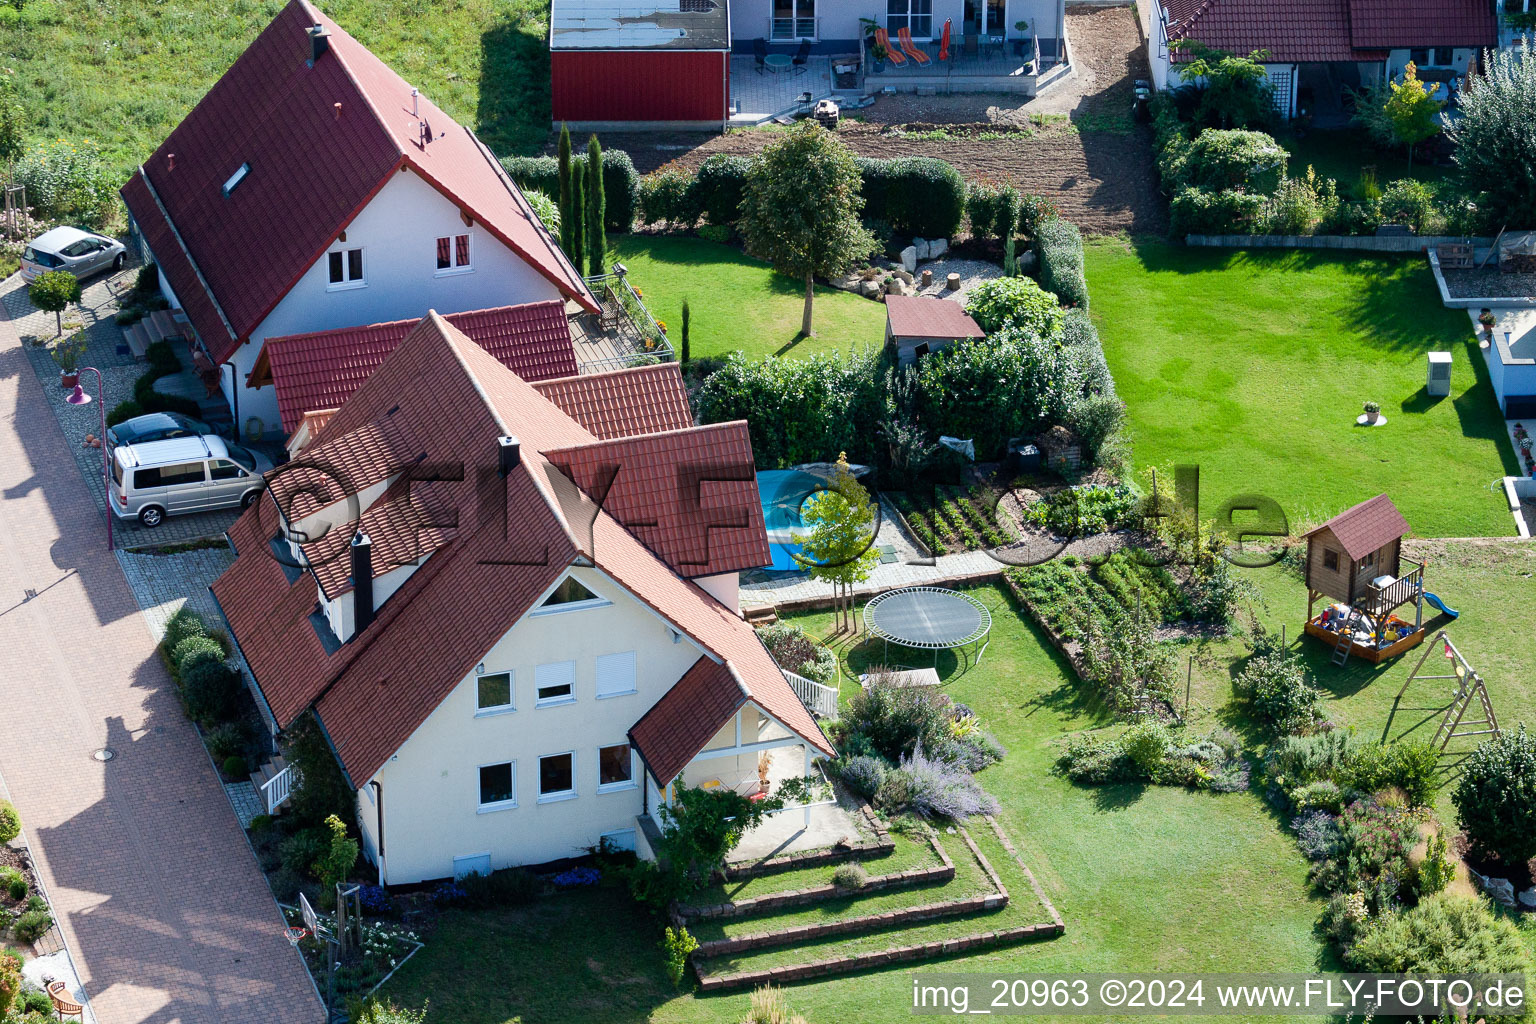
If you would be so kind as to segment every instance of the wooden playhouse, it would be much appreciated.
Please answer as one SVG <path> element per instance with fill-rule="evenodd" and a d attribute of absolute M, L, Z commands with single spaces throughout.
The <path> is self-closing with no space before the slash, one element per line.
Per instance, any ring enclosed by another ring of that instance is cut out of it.
<path fill-rule="evenodd" d="M 1305 535 L 1307 543 L 1305 578 L 1308 589 L 1308 619 L 1304 631 L 1335 648 L 1334 663 L 1343 666 L 1352 655 L 1374 663 L 1390 658 L 1419 644 L 1423 639 L 1424 566 L 1401 556 L 1402 541 L 1410 526 L 1384 493 L 1349 509 Z M 1411 623 L 1394 613 L 1408 603 L 1414 604 L 1414 617 Z M 1317 600 L 1334 599 L 1319 614 L 1312 614 Z"/>

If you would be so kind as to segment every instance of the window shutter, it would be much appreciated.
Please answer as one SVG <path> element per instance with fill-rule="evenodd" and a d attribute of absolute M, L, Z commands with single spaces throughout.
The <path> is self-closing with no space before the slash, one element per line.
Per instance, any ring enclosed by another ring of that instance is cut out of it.
<path fill-rule="evenodd" d="M 596 691 L 598 697 L 609 696 L 633 692 L 636 688 L 636 656 L 634 651 L 599 656 L 596 662 Z"/>

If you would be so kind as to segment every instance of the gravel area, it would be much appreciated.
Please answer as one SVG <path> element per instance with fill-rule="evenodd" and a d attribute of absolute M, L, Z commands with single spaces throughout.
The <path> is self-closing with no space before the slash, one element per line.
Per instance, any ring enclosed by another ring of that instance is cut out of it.
<path fill-rule="evenodd" d="M 981 282 L 1003 276 L 999 265 L 985 261 L 944 257 L 939 259 L 923 262 L 918 265 L 919 278 L 922 270 L 932 270 L 934 282 L 926 288 L 917 287 L 917 294 L 934 296 L 964 303 L 970 290 Z M 960 277 L 960 288 L 954 291 L 946 290 L 946 278 L 951 273 L 958 273 Z"/>
<path fill-rule="evenodd" d="M 1491 268 L 1467 270 L 1442 270 L 1448 291 L 1453 298 L 1470 298 L 1531 297 L 1536 296 L 1536 274 L 1509 274 Z"/>

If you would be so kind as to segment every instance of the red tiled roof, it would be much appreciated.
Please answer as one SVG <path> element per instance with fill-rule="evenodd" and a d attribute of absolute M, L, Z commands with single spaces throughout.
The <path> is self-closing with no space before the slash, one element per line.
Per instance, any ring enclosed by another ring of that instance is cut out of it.
<path fill-rule="evenodd" d="M 536 382 L 534 388 L 601 440 L 691 427 L 693 422 L 685 386 L 677 363 L 663 363 L 650 366 Z"/>
<path fill-rule="evenodd" d="M 1498 27 L 1492 4 L 1486 0 L 1349 0 L 1352 44 L 1357 48 L 1391 49 L 1395 48 L 1458 47 L 1495 47 L 1498 41 Z"/>
<path fill-rule="evenodd" d="M 1374 61 L 1385 59 L 1386 53 L 1362 53 L 1351 48 L 1348 0 L 1170 0 L 1163 5 L 1168 19 L 1169 42 L 1188 39 L 1212 48 L 1244 56 L 1255 50 L 1267 50 L 1269 62 Z M 1191 59 L 1187 49 L 1170 49 L 1172 61 L 1180 63 Z"/>
<path fill-rule="evenodd" d="M 1358 561 L 1367 554 L 1378 550 L 1410 532 L 1409 525 L 1386 495 L 1382 494 L 1354 506 L 1338 515 L 1306 534 L 1308 538 L 1324 530 L 1330 531 L 1337 539 L 1351 561 Z"/>
<path fill-rule="evenodd" d="M 286 430 L 294 430 L 305 413 L 340 406 L 367 378 L 421 319 L 419 318 L 267 339 L 252 371 L 253 385 L 262 386 L 268 377 L 275 387 L 282 422 Z M 445 319 L 523 378 L 531 381 L 577 374 L 575 353 L 562 301 L 550 300 L 447 315 Z"/>
<path fill-rule="evenodd" d="M 599 509 L 543 453 L 599 443 L 586 429 L 434 313 L 407 336 L 326 425 L 313 451 L 354 457 L 370 449 L 389 463 L 358 474 L 380 480 L 419 461 L 426 465 L 463 461 L 462 478 L 435 484 L 460 512 L 458 529 L 379 609 L 376 620 L 361 633 L 329 653 L 307 618 L 316 605 L 315 580 L 305 576 L 290 584 L 281 565 L 266 550 L 278 523 L 270 501 L 258 502 L 229 532 L 240 556 L 212 587 L 274 715 L 283 727 L 314 706 L 349 777 L 359 786 L 374 774 L 533 603 L 577 558 L 586 558 L 714 657 L 729 665 L 749 698 L 824 754 L 833 750 L 754 633 L 738 614 L 671 570 L 611 515 Z M 497 437 L 510 434 L 521 439 L 521 462 L 504 480 L 504 493 L 488 504 L 481 483 L 496 477 Z M 370 436 L 364 445 L 350 441 L 359 431 Z"/>
<path fill-rule="evenodd" d="M 726 665 L 702 656 L 683 676 L 629 731 L 629 737 L 649 769 L 663 787 L 675 779 L 692 759 L 747 701 L 747 696 Z"/>
<path fill-rule="evenodd" d="M 218 363 L 226 360 L 395 172 L 406 167 L 436 187 L 565 294 L 595 312 L 596 303 L 581 278 L 483 144 L 422 95 L 414 118 L 409 85 L 306 0 L 291 0 L 122 189 L 123 198 L 198 334 Z M 308 29 L 317 23 L 330 32 L 329 50 L 311 64 Z M 422 147 L 417 121 L 425 120 L 439 137 Z M 227 196 L 221 187 L 244 164 L 250 170 Z"/>
<path fill-rule="evenodd" d="M 756 481 L 749 429 L 745 420 L 624 438 L 544 453 L 548 459 L 657 555 L 684 577 L 699 577 L 766 566 L 772 563 Z"/>
<path fill-rule="evenodd" d="M 420 561 L 448 543 L 456 534 L 450 496 L 442 483 L 412 481 L 409 476 L 402 476 L 347 529 L 333 530 L 304 549 L 304 554 L 322 591 L 331 599 L 352 590 L 350 543 L 355 532 L 361 532 L 371 540 L 372 576 L 376 578 L 409 563 Z"/>
<path fill-rule="evenodd" d="M 889 330 L 893 337 L 905 337 L 950 340 L 985 337 L 985 333 L 965 311 L 958 302 L 929 296 L 891 296 L 886 297 Z"/>

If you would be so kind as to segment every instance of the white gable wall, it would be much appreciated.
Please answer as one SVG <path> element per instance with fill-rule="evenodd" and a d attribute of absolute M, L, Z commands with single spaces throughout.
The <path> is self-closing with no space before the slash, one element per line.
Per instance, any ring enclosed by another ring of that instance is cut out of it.
<path fill-rule="evenodd" d="M 478 674 L 468 674 L 374 777 L 383 787 L 386 882 L 403 884 L 453 875 L 454 858 L 489 854 L 492 869 L 578 856 L 607 832 L 632 829 L 642 808 L 640 782 L 644 771 L 637 755 L 632 756 L 633 787 L 598 793 L 598 748 L 628 742 L 627 731 L 702 655 L 686 637 L 675 644 L 669 627 L 647 607 L 596 570 L 576 568 L 571 573 L 610 605 L 523 617 L 483 659 L 485 674 L 511 671 L 515 710 L 477 715 Z M 539 803 L 539 756 L 567 751 L 575 751 L 574 798 Z M 479 807 L 479 766 L 514 760 L 517 806 L 486 811 Z M 596 658 L 634 650 L 636 693 L 597 699 Z M 574 661 L 574 702 L 536 708 L 535 674 L 538 665 Z M 377 861 L 378 804 L 372 787 L 364 784 L 358 796 L 365 851 Z"/>
<path fill-rule="evenodd" d="M 345 229 L 346 241 L 334 241 L 329 251 L 364 249 L 364 284 L 332 289 L 327 256 L 322 256 L 279 303 L 232 358 L 239 382 L 238 413 L 241 430 L 252 415 L 260 418 L 269 437 L 280 431 L 275 388 L 250 389 L 244 383 L 266 338 L 421 317 L 430 309 L 447 314 L 503 305 L 560 298 L 559 289 L 477 223 L 466 228 L 457 205 L 415 173 L 409 170 L 396 173 Z M 436 238 L 470 233 L 472 270 L 442 273 L 436 269 Z M 235 400 L 227 371 L 223 387 L 233 407 Z"/>

